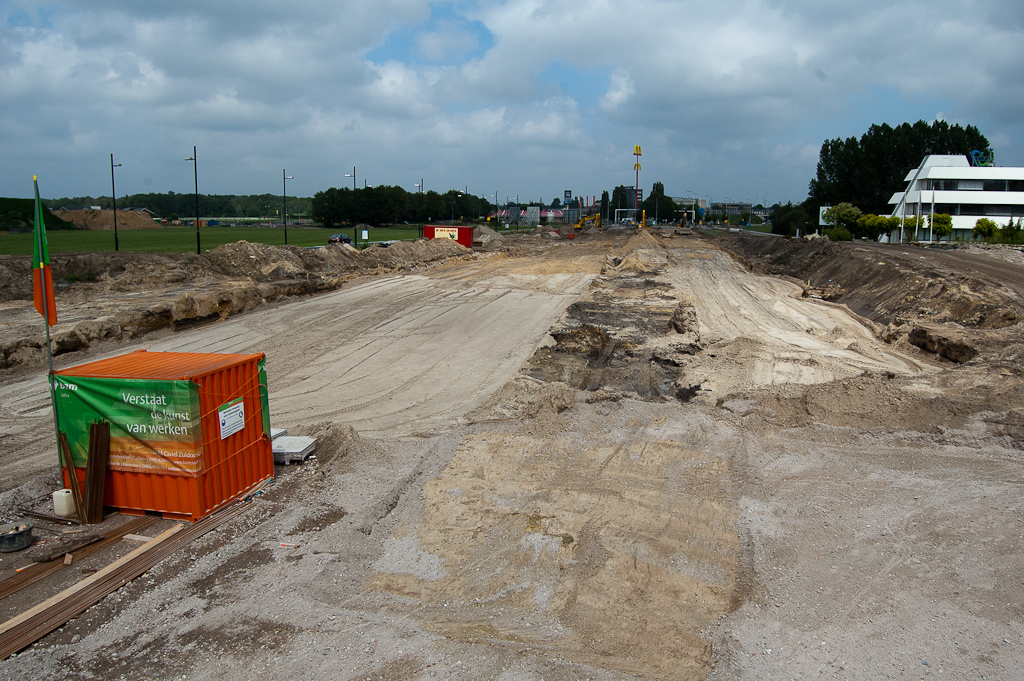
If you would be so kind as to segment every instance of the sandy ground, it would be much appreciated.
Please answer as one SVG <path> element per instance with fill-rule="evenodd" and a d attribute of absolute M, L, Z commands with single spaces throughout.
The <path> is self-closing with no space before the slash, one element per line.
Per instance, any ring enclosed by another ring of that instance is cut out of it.
<path fill-rule="evenodd" d="M 1021 362 L 1017 324 L 986 330 L 978 359 L 959 365 L 913 346 L 891 321 L 860 318 L 843 305 L 805 297 L 798 280 L 754 274 L 710 239 L 635 237 L 614 230 L 569 242 L 525 241 L 520 250 L 446 262 L 424 271 L 351 280 L 337 290 L 141 340 L 150 350 L 266 351 L 273 425 L 318 435 L 317 459 L 278 469 L 278 480 L 241 519 L 199 540 L 41 641 L 0 664 L 0 678 L 147 678 L 500 679 L 504 681 L 594 679 L 1018 678 L 1024 663 L 1024 529 Z M 52 429 L 42 377 L 15 373 L 0 382 L 3 505 L 52 490 Z M 55 582 L 0 601 L 7 618 L 59 589 Z M 63 365 L 132 350 L 137 341 L 57 357 Z M 109 553 L 64 574 L 65 585 L 113 559 Z M 17 555 L 2 556 L 0 577 L 19 565 Z M 946 313 L 932 300 L 927 320 Z M 908 325 L 920 305 L 905 304 Z"/>

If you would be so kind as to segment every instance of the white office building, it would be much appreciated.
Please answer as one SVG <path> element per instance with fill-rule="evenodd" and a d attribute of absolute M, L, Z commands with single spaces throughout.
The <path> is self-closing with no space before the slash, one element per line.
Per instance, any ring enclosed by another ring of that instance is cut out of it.
<path fill-rule="evenodd" d="M 977 220 L 985 216 L 1001 227 L 1024 216 L 1024 167 L 975 166 L 964 155 L 928 155 L 917 169 L 911 171 L 906 177 L 907 189 L 892 196 L 888 203 L 894 205 L 892 215 L 897 217 L 928 216 L 935 214 L 948 214 L 952 216 L 951 240 L 970 240 Z M 926 221 L 915 236 L 913 229 L 903 231 L 902 240 L 931 241 L 930 222 Z M 901 233 L 897 231 L 889 236 L 892 241 L 901 241 Z"/>

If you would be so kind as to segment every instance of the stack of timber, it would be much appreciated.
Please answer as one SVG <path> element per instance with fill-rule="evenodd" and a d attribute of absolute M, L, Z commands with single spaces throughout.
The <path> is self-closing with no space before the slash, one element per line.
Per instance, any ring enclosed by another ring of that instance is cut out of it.
<path fill-rule="evenodd" d="M 177 524 L 110 565 L 44 602 L 0 625 L 0 660 L 5 659 L 61 626 L 128 582 L 142 574 L 179 549 L 205 533 L 237 516 L 249 508 L 249 504 L 238 502 L 188 526 Z"/>

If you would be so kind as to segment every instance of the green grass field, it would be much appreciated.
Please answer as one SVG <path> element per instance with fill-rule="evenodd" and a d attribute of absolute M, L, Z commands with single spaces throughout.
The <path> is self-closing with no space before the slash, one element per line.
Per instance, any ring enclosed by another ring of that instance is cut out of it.
<path fill-rule="evenodd" d="M 126 252 L 196 252 L 196 231 L 194 227 L 163 227 L 150 230 L 118 230 L 118 250 Z M 233 243 L 241 240 L 272 245 L 284 245 L 284 229 L 280 227 L 263 227 L 205 226 L 200 229 L 201 250 L 205 251 L 226 243 Z M 46 233 L 50 253 L 114 252 L 114 231 L 78 230 L 51 230 Z M 353 237 L 353 228 L 329 229 L 314 227 L 289 227 L 287 231 L 289 245 L 305 247 L 326 245 L 328 237 L 335 232 Z M 0 233 L 0 255 L 31 255 L 33 250 L 33 233 L 28 232 L 15 234 Z M 419 224 L 400 228 L 374 228 L 369 230 L 369 242 L 415 239 L 421 234 Z M 358 244 L 363 245 L 362 234 Z"/>

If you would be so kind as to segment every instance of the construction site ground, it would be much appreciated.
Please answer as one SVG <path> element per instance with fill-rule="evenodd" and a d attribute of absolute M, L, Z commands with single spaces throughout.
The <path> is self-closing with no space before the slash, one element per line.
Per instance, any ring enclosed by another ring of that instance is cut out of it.
<path fill-rule="evenodd" d="M 1017 249 L 937 249 L 762 237 L 675 236 L 613 228 L 562 239 L 540 233 L 491 240 L 473 253 L 455 244 L 418 243 L 358 253 L 344 246 L 308 251 L 240 243 L 197 256 L 73 256 L 53 262 L 58 279 L 88 271 L 57 291 L 56 369 L 134 350 L 266 353 L 272 426 L 318 438 L 315 459 L 276 469 L 276 479 L 240 516 L 191 543 L 60 628 L 0 664 L 1 679 L 497 679 L 503 681 L 766 679 L 1018 679 L 1024 666 L 1024 364 L 1024 267 Z M 21 281 L 25 262 L 0 259 L 0 510 L 14 520 L 18 505 L 41 504 L 59 486 L 40 320 Z M 0 620 L 13 617 L 137 547 L 126 539 L 0 601 Z M 0 580 L 31 561 L 21 553 L 0 554 Z M 63 528 L 53 525 L 35 536 L 53 543 Z M 163 518 L 145 532 L 151 537 L 173 523 Z M 103 528 L 128 520 L 114 513 Z"/>

